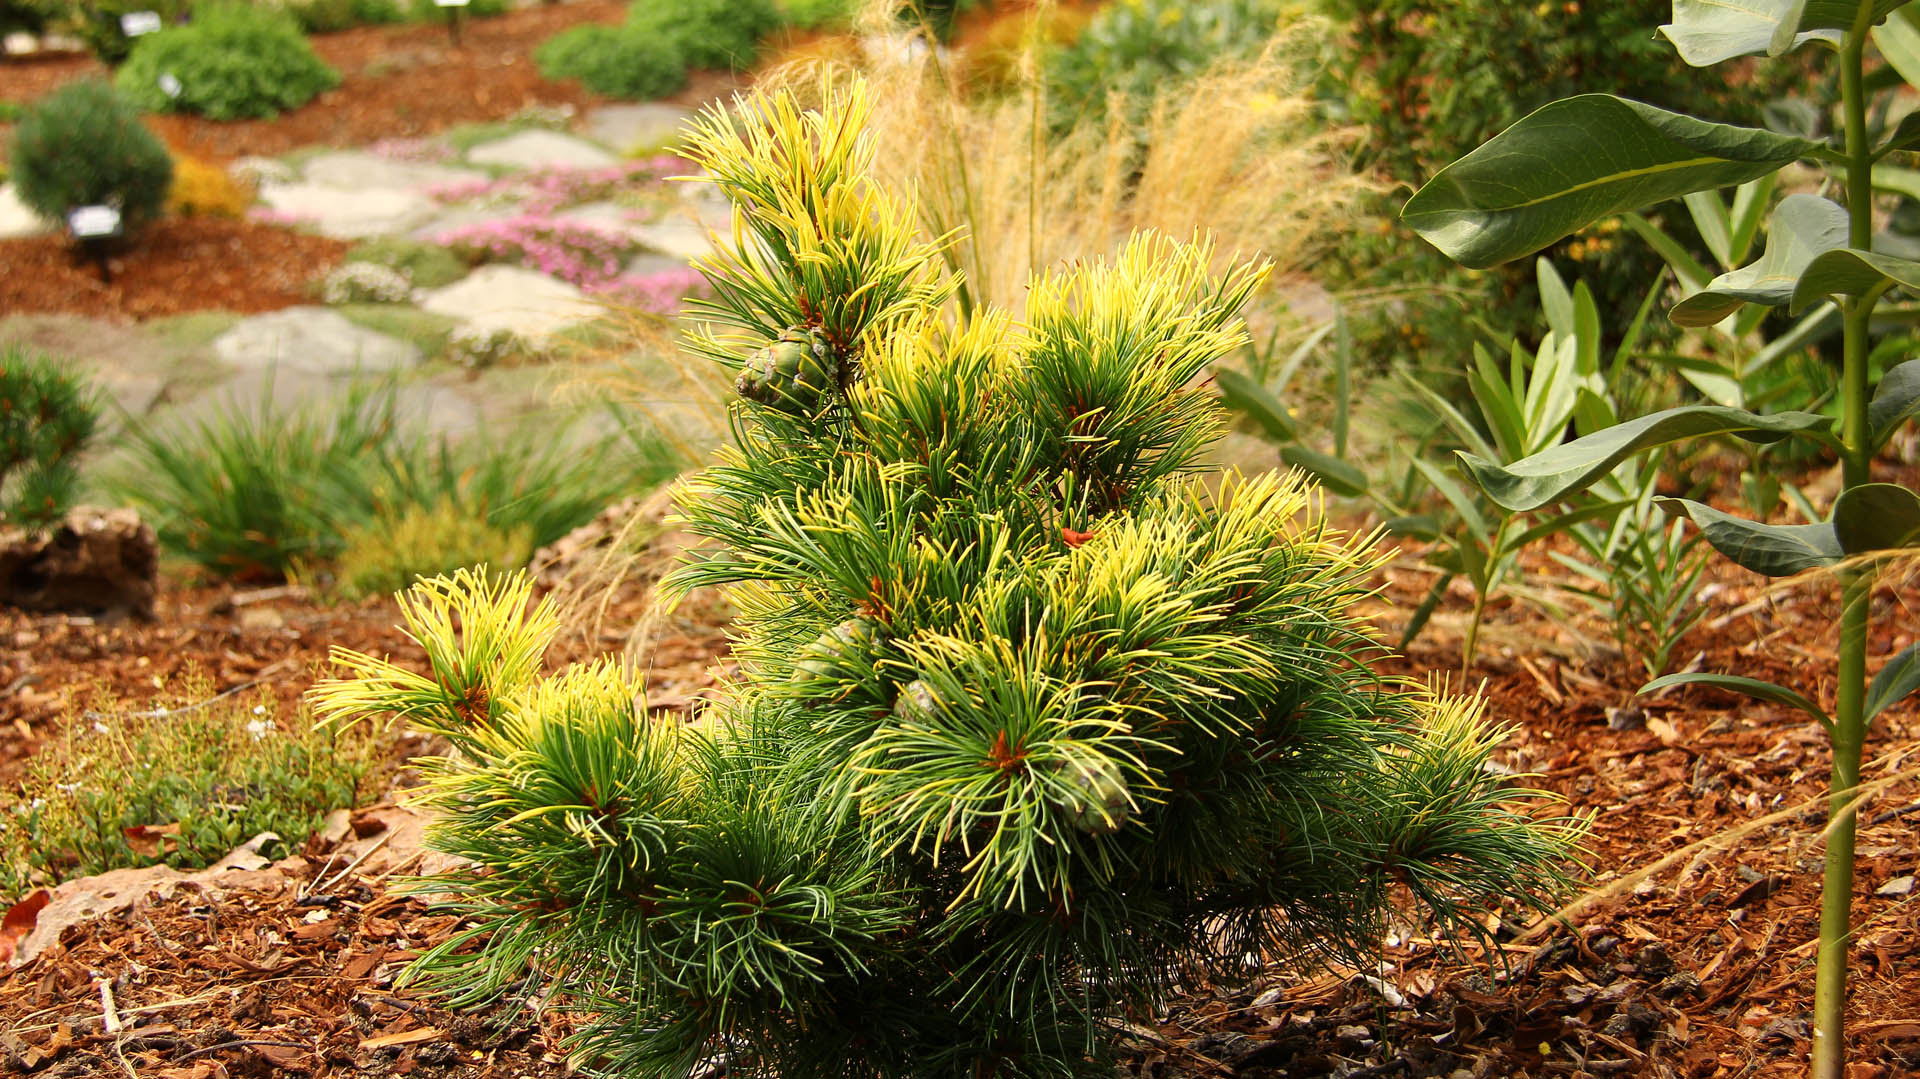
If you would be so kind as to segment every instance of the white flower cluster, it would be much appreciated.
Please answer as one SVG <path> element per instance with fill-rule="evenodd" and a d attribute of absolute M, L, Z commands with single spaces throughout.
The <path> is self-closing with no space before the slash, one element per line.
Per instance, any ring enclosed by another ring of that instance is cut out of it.
<path fill-rule="evenodd" d="M 411 300 L 413 289 L 409 276 L 402 271 L 373 262 L 357 261 L 344 264 L 327 273 L 321 288 L 322 300 L 328 304 L 367 303 L 401 303 Z"/>
<path fill-rule="evenodd" d="M 484 369 L 504 364 L 531 353 L 530 345 L 518 335 L 504 328 L 482 329 L 469 328 L 453 334 L 448 346 L 448 360 L 470 369 Z"/>

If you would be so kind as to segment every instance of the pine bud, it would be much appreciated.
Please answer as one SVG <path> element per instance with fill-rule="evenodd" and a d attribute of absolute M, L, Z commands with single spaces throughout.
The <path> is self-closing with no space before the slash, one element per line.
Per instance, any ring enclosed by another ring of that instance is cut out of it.
<path fill-rule="evenodd" d="M 1127 820 L 1132 808 L 1126 781 L 1118 766 L 1106 759 L 1075 759 L 1061 762 L 1055 767 L 1065 782 L 1065 793 L 1055 802 L 1063 811 L 1064 819 L 1078 830 L 1095 835 L 1112 834 Z"/>
<path fill-rule="evenodd" d="M 750 357 L 736 381 L 736 390 L 745 398 L 793 415 L 810 415 L 817 411 L 835 383 L 836 365 L 832 350 L 822 336 L 812 330 L 796 327 L 786 331 L 776 340 Z"/>
<path fill-rule="evenodd" d="M 816 681 L 838 681 L 850 675 L 856 676 L 871 666 L 871 650 L 875 636 L 875 628 L 872 622 L 864 618 L 853 618 L 834 626 L 801 650 L 795 662 L 792 680 L 796 685 Z"/>
<path fill-rule="evenodd" d="M 916 679 L 902 686 L 893 710 L 894 719 L 904 723 L 926 723 L 934 720 L 939 702 L 938 696 L 930 684 L 923 680 Z"/>

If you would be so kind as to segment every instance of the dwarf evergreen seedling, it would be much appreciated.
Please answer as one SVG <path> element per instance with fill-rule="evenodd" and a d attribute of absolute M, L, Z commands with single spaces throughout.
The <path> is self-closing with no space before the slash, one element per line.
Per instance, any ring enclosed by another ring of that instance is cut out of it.
<path fill-rule="evenodd" d="M 71 211 L 81 206 L 106 205 L 119 210 L 124 227 L 130 231 L 161 215 L 173 176 L 173 165 L 164 145 L 143 125 L 136 111 L 102 82 L 83 81 L 63 87 L 27 108 L 13 137 L 10 173 L 22 201 L 39 216 L 64 226 Z"/>
<path fill-rule="evenodd" d="M 462 895 L 469 928 L 414 969 L 466 1001 L 503 992 L 533 961 L 589 1019 L 574 1048 L 581 1065 L 606 1076 L 686 1076 L 719 1057 L 734 1076 L 1110 1076 L 1109 1022 L 1199 977 L 1244 978 L 1252 965 L 1368 949 L 1396 884 L 1455 929 L 1470 906 L 1531 901 L 1554 888 L 1576 829 L 1523 812 L 1533 796 L 1483 768 L 1497 741 L 1471 703 L 1382 682 L 1358 662 L 1374 649 L 1351 613 L 1375 561 L 1319 520 L 1303 480 L 1192 474 L 1221 421 L 1201 374 L 1243 338 L 1235 313 L 1264 273 L 1247 264 L 1211 276 L 1211 250 L 1142 235 L 1114 265 L 1079 265 L 1033 284 L 1024 316 L 983 309 L 951 322 L 940 244 L 916 238 L 914 206 L 872 182 L 862 88 L 832 89 L 816 115 L 775 94 L 704 122 L 691 151 L 735 202 L 735 241 L 701 267 L 716 289 L 700 348 L 741 376 L 735 445 L 682 494 L 689 528 L 718 542 L 677 572 L 671 586 L 731 586 L 741 672 L 689 726 L 648 714 L 632 674 L 605 662 L 542 679 L 538 661 L 558 627 L 549 607 L 528 608 L 529 586 L 466 572 L 420 584 L 402 605 L 434 668 L 426 677 L 353 652 L 335 656 L 353 676 L 315 691 L 325 716 L 396 713 L 454 743 L 426 798 L 444 812 L 433 842 L 475 864 L 429 887 Z"/>
<path fill-rule="evenodd" d="M 44 359 L 13 345 L 0 350 L 0 523 L 40 526 L 58 520 L 70 505 L 77 483 L 76 462 L 94 433 L 100 410 L 83 382 L 59 370 Z"/>

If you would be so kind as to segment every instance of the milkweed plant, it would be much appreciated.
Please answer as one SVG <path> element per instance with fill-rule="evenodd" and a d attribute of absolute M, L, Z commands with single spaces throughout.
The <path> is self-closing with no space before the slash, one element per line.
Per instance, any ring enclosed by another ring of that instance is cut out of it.
<path fill-rule="evenodd" d="M 1113 265 L 1077 264 L 1032 283 L 1024 316 L 982 308 L 955 320 L 941 243 L 918 234 L 914 204 L 873 181 L 865 87 L 843 82 L 812 112 L 782 90 L 703 117 L 689 147 L 734 203 L 732 238 L 700 267 L 713 287 L 694 346 L 737 377 L 733 445 L 680 493 L 688 529 L 714 542 L 689 555 L 666 588 L 729 587 L 739 671 L 690 723 L 649 716 L 634 672 L 608 659 L 544 676 L 540 659 L 559 622 L 523 580 L 467 571 L 419 583 L 401 602 L 431 674 L 338 650 L 343 676 L 315 689 L 319 711 L 336 721 L 393 713 L 451 742 L 422 798 L 439 813 L 431 843 L 469 864 L 422 886 L 459 897 L 464 929 L 419 959 L 411 975 L 468 1003 L 507 993 L 534 967 L 583 1022 L 571 1046 L 580 1067 L 609 1076 L 689 1076 L 722 1061 L 732 1076 L 1111 1076 L 1117 1019 L 1201 978 L 1246 979 L 1264 964 L 1365 955 L 1401 889 L 1450 932 L 1480 933 L 1489 908 L 1539 905 L 1562 889 L 1583 828 L 1488 764 L 1504 733 L 1484 722 L 1478 702 L 1379 677 L 1363 662 L 1378 650 L 1353 611 L 1378 563 L 1365 544 L 1328 527 L 1298 476 L 1199 476 L 1198 460 L 1223 425 L 1203 372 L 1243 343 L 1238 311 L 1266 270 L 1246 262 L 1213 276 L 1211 246 L 1139 235 Z"/>

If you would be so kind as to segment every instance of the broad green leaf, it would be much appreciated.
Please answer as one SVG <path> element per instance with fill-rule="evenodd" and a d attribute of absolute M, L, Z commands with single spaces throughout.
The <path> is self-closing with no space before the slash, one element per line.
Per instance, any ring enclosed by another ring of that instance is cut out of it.
<path fill-rule="evenodd" d="M 1843 32 L 1851 27 L 1859 4 L 1854 0 L 1674 0 L 1672 22 L 1659 28 L 1673 43 L 1685 62 L 1694 67 L 1704 67 L 1737 57 L 1751 55 L 1778 56 L 1816 40 L 1838 45 L 1843 40 Z M 1874 0 L 1873 18 L 1877 22 L 1907 0 Z"/>
<path fill-rule="evenodd" d="M 1261 384 L 1245 374 L 1225 367 L 1214 370 L 1214 378 L 1224 405 L 1249 417 L 1272 439 L 1282 442 L 1291 442 L 1297 440 L 1297 431 L 1283 404 Z"/>
<path fill-rule="evenodd" d="M 1920 110 L 1904 116 L 1894 130 L 1876 151 L 1876 155 L 1883 155 L 1894 151 L 1911 149 L 1920 144 Z"/>
<path fill-rule="evenodd" d="M 1780 306 L 1789 302 L 1805 268 L 1818 254 L 1847 245 L 1849 220 L 1847 210 L 1830 200 L 1811 194 L 1793 194 L 1782 200 L 1771 215 L 1765 248 L 1759 261 L 1714 278 L 1705 289 L 1685 298 L 1670 311 L 1671 320 L 1682 326 L 1707 326 L 1716 324 L 1748 303 Z"/>
<path fill-rule="evenodd" d="M 1311 475 L 1324 487 L 1341 496 L 1354 497 L 1366 494 L 1369 488 L 1369 479 L 1361 469 L 1336 457 L 1296 445 L 1288 445 L 1281 448 L 1280 455 L 1283 462 Z"/>
<path fill-rule="evenodd" d="M 1830 426 L 1830 419 L 1813 413 L 1793 412 L 1764 416 L 1734 408 L 1694 405 L 1664 410 L 1553 447 L 1504 468 L 1473 454 L 1459 454 L 1468 473 L 1501 507 L 1515 511 L 1533 510 L 1582 489 L 1631 455 L 1681 439 L 1729 433 L 1755 443 L 1771 443 L 1797 433 Z"/>
<path fill-rule="evenodd" d="M 1912 289 L 1920 289 L 1920 263 L 1885 255 L 1843 248 L 1818 254 L 1806 265 L 1792 294 L 1789 311 L 1796 315 L 1813 303 L 1833 294 L 1860 295 L 1888 282 Z"/>
<path fill-rule="evenodd" d="M 1920 21 L 1916 21 L 1916 12 L 1910 7 L 1895 11 L 1884 23 L 1871 30 L 1872 39 L 1882 56 L 1909 84 L 1920 85 Z"/>
<path fill-rule="evenodd" d="M 1920 358 L 1900 363 L 1887 371 L 1879 381 L 1869 408 L 1869 424 L 1875 446 L 1882 445 L 1898 426 L 1908 418 L 1920 412 Z"/>
<path fill-rule="evenodd" d="M 1864 718 L 1870 720 L 1882 711 L 1920 690 L 1920 642 L 1909 646 L 1882 667 L 1871 682 L 1864 705 Z"/>
<path fill-rule="evenodd" d="M 1896 550 L 1920 544 L 1920 496 L 1902 486 L 1885 483 L 1869 483 L 1846 489 L 1834 504 L 1832 523 L 1835 535 L 1842 550 L 1850 555 L 1882 550 Z"/>
<path fill-rule="evenodd" d="M 1738 184 L 1764 175 L 1815 150 L 1815 143 L 1758 129 L 1713 123 L 1609 95 L 1590 93 L 1545 105 L 1433 177 L 1405 204 L 1402 219 L 1442 251 L 1469 267 L 1484 268 L 1536 251 L 1604 217 L 1698 191 Z"/>
<path fill-rule="evenodd" d="M 1737 517 L 1688 499 L 1658 499 L 1661 509 L 1689 517 L 1716 551 L 1742 567 L 1770 577 L 1787 577 L 1806 570 L 1834 565 L 1846 557 L 1830 524 L 1792 525 L 1772 525 Z"/>
<path fill-rule="evenodd" d="M 1690 672 L 1667 675 L 1656 679 L 1642 686 L 1639 692 L 1643 694 L 1672 686 L 1698 684 L 1728 690 L 1756 699 L 1789 706 L 1805 712 L 1826 727 L 1831 728 L 1832 720 L 1817 704 L 1798 692 L 1773 683 L 1747 677 L 1707 672 Z"/>

